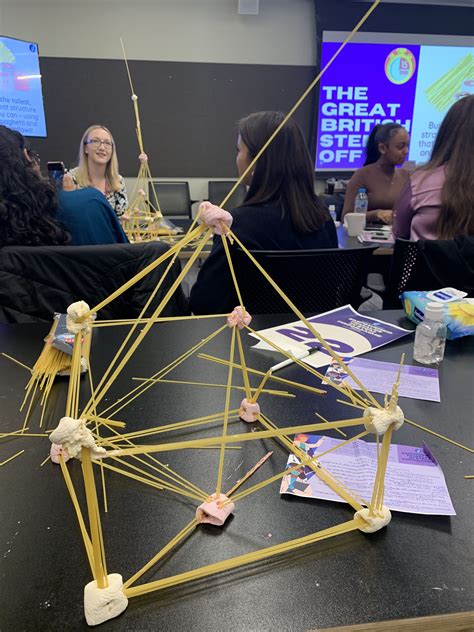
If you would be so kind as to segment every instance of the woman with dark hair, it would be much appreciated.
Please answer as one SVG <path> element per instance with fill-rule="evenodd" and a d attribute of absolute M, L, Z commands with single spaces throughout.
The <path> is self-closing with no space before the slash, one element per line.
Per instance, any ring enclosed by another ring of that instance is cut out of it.
<path fill-rule="evenodd" d="M 392 223 L 393 208 L 409 178 L 407 170 L 395 168 L 404 162 L 408 153 L 409 141 L 409 136 L 406 130 L 398 123 L 387 123 L 374 126 L 370 134 L 366 146 L 366 159 L 363 167 L 355 172 L 348 184 L 343 208 L 342 217 L 347 213 L 354 211 L 354 203 L 360 188 L 364 188 L 368 198 L 368 206 L 367 221 L 388 224 Z"/>
<path fill-rule="evenodd" d="M 0 125 L 0 247 L 11 245 L 34 246 L 63 245 L 82 245 L 128 243 L 127 238 L 113 210 L 103 195 L 95 189 L 90 188 L 77 191 L 57 193 L 51 184 L 42 177 L 38 167 L 38 157 L 30 153 L 26 140 L 20 133 Z"/>
<path fill-rule="evenodd" d="M 338 245 L 335 227 L 324 204 L 314 192 L 314 178 L 311 158 L 301 130 L 291 117 L 254 166 L 254 170 L 246 176 L 244 183 L 249 187 L 244 204 L 231 212 L 233 217 L 232 230 L 248 249 L 255 250 L 288 250 L 330 248 Z M 203 265 L 191 293 L 191 309 L 195 314 L 212 313 L 222 313 L 232 310 L 236 303 L 236 297 L 221 238 L 216 238 L 210 255 Z M 240 176 L 245 172 L 262 147 L 284 119 L 284 113 L 268 111 L 253 114 L 241 120 L 238 125 L 238 132 L 236 164 Z"/>
<path fill-rule="evenodd" d="M 35 246 L 68 244 L 70 237 L 57 220 L 57 201 L 54 189 L 39 175 L 25 139 L 19 132 L 11 130 L 0 124 L 0 246 L 14 245 Z"/>
<path fill-rule="evenodd" d="M 395 209 L 393 230 L 396 236 L 413 240 L 424 239 L 451 239 L 460 235 L 474 235 L 474 95 L 463 97 L 451 106 L 440 126 L 433 147 L 430 161 L 415 172 L 403 191 Z"/>

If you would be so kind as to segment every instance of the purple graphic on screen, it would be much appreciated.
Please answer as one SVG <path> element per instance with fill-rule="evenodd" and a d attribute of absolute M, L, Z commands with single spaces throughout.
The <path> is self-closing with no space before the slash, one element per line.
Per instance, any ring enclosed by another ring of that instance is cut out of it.
<path fill-rule="evenodd" d="M 318 139 L 316 153 L 316 169 L 356 169 L 363 165 L 365 143 L 368 135 L 375 124 L 391 121 L 400 122 L 410 133 L 415 97 L 420 46 L 414 45 L 349 43 L 323 76 L 320 89 L 318 127 Z M 321 67 L 325 65 L 339 47 L 339 43 L 325 42 L 322 47 Z"/>

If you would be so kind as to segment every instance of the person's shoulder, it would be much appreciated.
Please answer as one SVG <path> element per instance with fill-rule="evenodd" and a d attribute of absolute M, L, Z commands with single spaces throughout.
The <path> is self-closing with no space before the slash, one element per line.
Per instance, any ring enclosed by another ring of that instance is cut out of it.
<path fill-rule="evenodd" d="M 352 182 L 364 183 L 365 182 L 372 177 L 375 172 L 374 166 L 373 164 L 361 167 L 355 171 L 351 179 Z"/>
<path fill-rule="evenodd" d="M 445 166 L 443 165 L 432 169 L 419 169 L 412 174 L 411 177 L 412 188 L 416 190 L 417 189 L 426 187 L 431 188 L 442 188 L 446 177 Z"/>

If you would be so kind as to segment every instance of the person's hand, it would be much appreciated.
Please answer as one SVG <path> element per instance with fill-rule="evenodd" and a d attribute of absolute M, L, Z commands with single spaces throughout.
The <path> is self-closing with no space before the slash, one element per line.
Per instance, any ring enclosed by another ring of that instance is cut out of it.
<path fill-rule="evenodd" d="M 73 191 L 77 189 L 77 185 L 75 184 L 73 179 L 71 175 L 67 173 L 65 173 L 63 177 L 63 190 L 66 191 Z"/>
<path fill-rule="evenodd" d="M 384 224 L 392 224 L 393 220 L 393 211 L 391 210 L 378 210 L 376 214 L 377 220 Z"/>

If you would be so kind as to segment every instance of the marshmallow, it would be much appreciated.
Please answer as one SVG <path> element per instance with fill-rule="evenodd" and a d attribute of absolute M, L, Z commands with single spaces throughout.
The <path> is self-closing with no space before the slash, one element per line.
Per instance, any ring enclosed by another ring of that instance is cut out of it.
<path fill-rule="evenodd" d="M 115 573 L 107 575 L 108 586 L 102 589 L 98 588 L 95 580 L 88 583 L 84 589 L 84 608 L 86 621 L 89 626 L 97 625 L 120 615 L 128 607 L 128 600 L 123 591 L 123 583 L 121 575 Z"/>
<path fill-rule="evenodd" d="M 90 448 L 92 458 L 99 458 L 106 453 L 105 449 L 97 446 L 91 432 L 86 426 L 84 420 L 78 419 L 74 419 L 70 417 L 62 417 L 58 426 L 49 436 L 51 443 L 58 444 L 68 451 L 69 456 L 72 458 L 80 456 L 82 447 Z"/>
<path fill-rule="evenodd" d="M 387 408 L 380 409 L 373 407 L 369 407 L 364 410 L 363 415 L 366 420 L 364 424 L 367 431 L 382 436 L 393 423 L 394 430 L 398 430 L 404 423 L 404 416 L 403 412 L 399 406 L 396 406 L 394 410 Z"/>
<path fill-rule="evenodd" d="M 355 513 L 354 518 L 362 518 L 368 525 L 359 528 L 362 532 L 367 533 L 373 533 L 381 529 L 390 523 L 391 519 L 391 512 L 387 507 L 383 505 L 382 508 L 381 516 L 369 516 L 369 509 L 365 508 Z"/>
<path fill-rule="evenodd" d="M 211 524 L 217 526 L 223 526 L 227 518 L 235 510 L 235 505 L 230 502 L 222 506 L 223 503 L 228 500 L 228 497 L 221 493 L 217 502 L 216 495 L 214 492 L 210 497 L 212 500 L 206 502 L 200 505 L 196 510 L 196 518 L 199 523 Z"/>
<path fill-rule="evenodd" d="M 144 153 L 140 153 L 138 158 L 140 162 L 144 163 L 148 161 L 148 157 L 146 153 L 142 152 Z"/>
<path fill-rule="evenodd" d="M 231 313 L 227 316 L 227 323 L 229 327 L 233 327 L 237 326 L 239 329 L 243 329 L 244 325 L 249 325 L 253 317 L 245 310 L 240 306 L 236 306 Z"/>
<path fill-rule="evenodd" d="M 136 94 L 132 94 L 131 97 L 132 101 L 136 101 L 138 100 L 138 96 Z"/>
<path fill-rule="evenodd" d="M 78 334 L 82 331 L 89 331 L 93 321 L 93 316 L 91 315 L 82 322 L 78 322 L 84 315 L 88 313 L 90 309 L 88 304 L 84 301 L 79 301 L 71 304 L 67 309 L 66 325 L 69 332 L 74 334 Z"/>
<path fill-rule="evenodd" d="M 249 402 L 245 397 L 241 403 L 239 410 L 239 417 L 244 421 L 250 423 L 255 422 L 260 414 L 260 407 L 258 403 L 254 402 Z"/>
<path fill-rule="evenodd" d="M 223 209 L 208 202 L 204 202 L 200 205 L 198 218 L 209 227 L 213 228 L 215 234 L 222 235 L 224 231 L 223 230 L 222 223 L 224 223 L 229 229 L 232 223 L 233 219 L 231 214 Z"/>
<path fill-rule="evenodd" d="M 52 443 L 50 450 L 50 457 L 52 462 L 56 464 L 60 464 L 60 457 L 62 454 L 64 462 L 66 462 L 71 458 L 68 452 L 69 451 L 60 444 Z"/>

